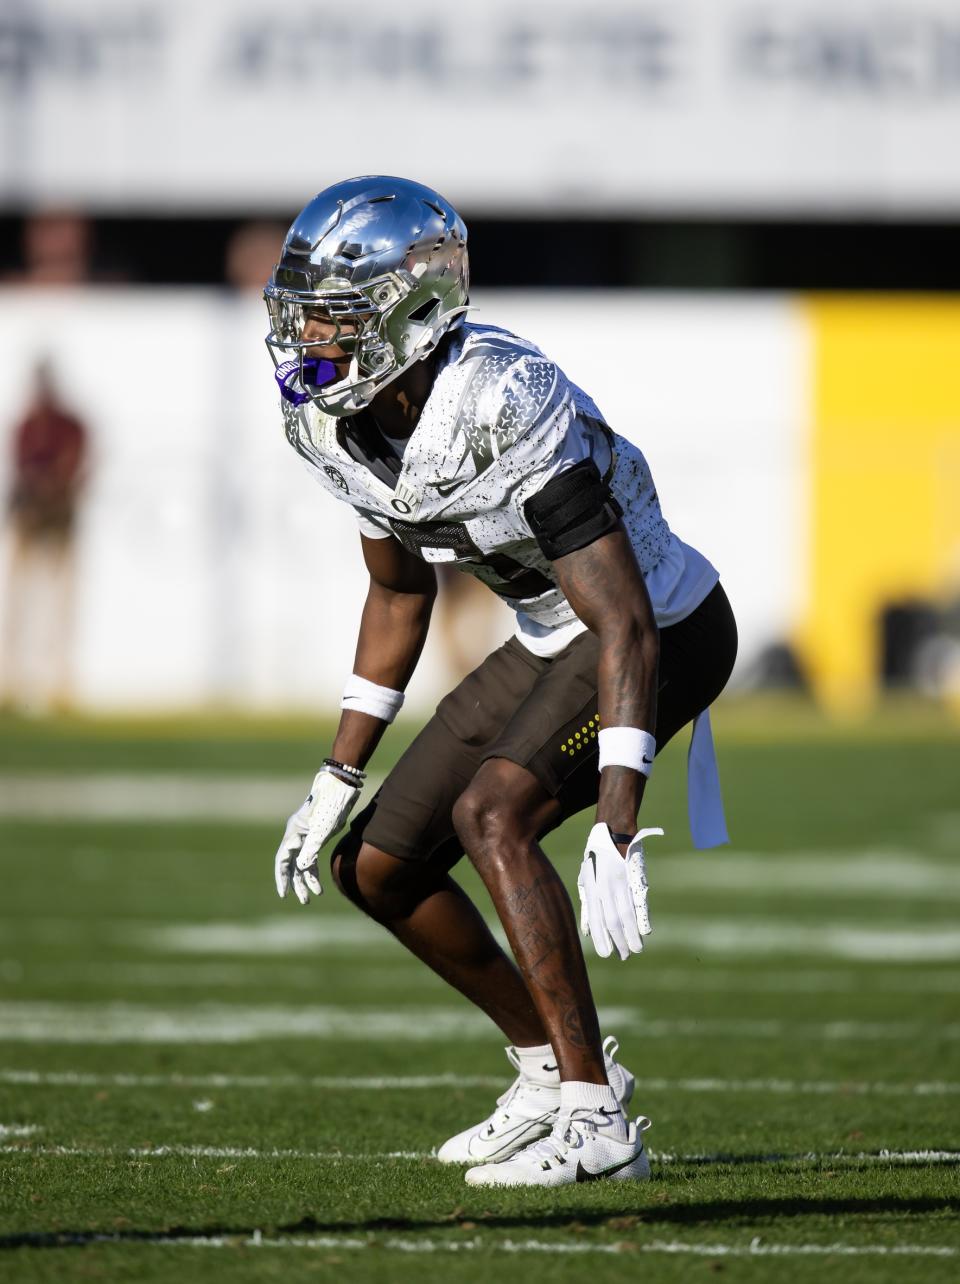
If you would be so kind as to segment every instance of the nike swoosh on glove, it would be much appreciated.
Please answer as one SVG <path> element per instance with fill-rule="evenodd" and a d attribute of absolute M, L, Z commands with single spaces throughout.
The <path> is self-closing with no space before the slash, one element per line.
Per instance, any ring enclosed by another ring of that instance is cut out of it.
<path fill-rule="evenodd" d="M 360 788 L 345 781 L 323 766 L 315 777 L 309 795 L 301 807 L 289 817 L 283 837 L 275 859 L 275 878 L 278 895 L 284 898 L 291 885 L 298 900 L 304 905 L 309 903 L 310 893 L 316 896 L 323 894 L 318 869 L 318 854 L 323 844 L 343 827 L 360 794 Z"/>
<path fill-rule="evenodd" d="M 643 839 L 652 835 L 664 835 L 661 827 L 640 830 L 631 841 L 626 856 L 622 856 L 612 839 L 607 824 L 598 823 L 590 830 L 577 884 L 581 905 L 581 932 L 592 939 L 599 957 L 610 957 L 614 947 L 624 962 L 631 954 L 643 951 L 643 938 L 652 931 L 647 905 L 648 887 L 644 860 Z"/>

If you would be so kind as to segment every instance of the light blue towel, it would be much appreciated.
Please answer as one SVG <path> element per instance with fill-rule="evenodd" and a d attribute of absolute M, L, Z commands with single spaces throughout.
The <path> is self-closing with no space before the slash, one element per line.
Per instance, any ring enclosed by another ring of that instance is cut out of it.
<path fill-rule="evenodd" d="M 729 842 L 709 713 L 707 708 L 694 719 L 688 757 L 688 811 L 690 828 L 694 846 L 698 849 L 712 848 Z"/>

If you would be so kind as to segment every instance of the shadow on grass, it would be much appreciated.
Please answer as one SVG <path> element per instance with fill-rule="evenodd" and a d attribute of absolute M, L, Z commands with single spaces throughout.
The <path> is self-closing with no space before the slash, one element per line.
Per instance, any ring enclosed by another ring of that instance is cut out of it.
<path fill-rule="evenodd" d="M 559 1230 L 593 1227 L 619 1232 L 644 1226 L 667 1225 L 686 1226 L 726 1224 L 730 1226 L 812 1217 L 888 1215 L 896 1217 L 960 1212 L 960 1198 L 925 1197 L 904 1199 L 890 1196 L 873 1198 L 772 1198 L 655 1205 L 626 1213 L 589 1209 L 550 1213 L 532 1210 L 527 1215 L 466 1214 L 456 1213 L 433 1219 L 382 1218 L 322 1221 L 311 1217 L 267 1230 L 268 1237 L 402 1233 L 460 1229 L 513 1231 L 526 1229 Z M 231 1239 L 252 1241 L 264 1232 L 263 1228 L 219 1225 L 203 1225 L 191 1227 L 177 1226 L 164 1231 L 126 1230 L 113 1232 L 73 1231 L 14 1233 L 0 1236 L 0 1249 L 82 1247 L 104 1243 L 172 1243 L 199 1238 Z"/>

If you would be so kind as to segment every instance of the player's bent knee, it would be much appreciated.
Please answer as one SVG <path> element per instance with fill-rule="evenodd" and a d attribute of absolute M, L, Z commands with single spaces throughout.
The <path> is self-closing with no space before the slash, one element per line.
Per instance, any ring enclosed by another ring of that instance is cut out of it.
<path fill-rule="evenodd" d="M 459 797 L 453 808 L 452 817 L 457 836 L 473 864 L 486 867 L 498 861 L 508 863 L 515 859 L 518 848 L 527 848 L 543 832 L 556 822 L 560 806 L 534 775 L 525 768 L 508 760 L 492 759 L 484 763 L 473 780 Z"/>
<path fill-rule="evenodd" d="M 469 856 L 483 843 L 494 820 L 490 801 L 483 791 L 470 785 L 459 797 L 455 803 L 452 812 L 452 819 L 456 833 Z"/>
<path fill-rule="evenodd" d="M 520 812 L 509 797 L 505 798 L 482 786 L 470 785 L 460 797 L 453 808 L 453 822 L 457 835 L 471 860 L 479 859 L 489 852 L 523 839 L 525 835 Z"/>
<path fill-rule="evenodd" d="M 331 862 L 334 879 L 345 896 L 376 921 L 387 924 L 392 920 L 408 916 L 425 895 L 425 871 L 415 862 L 401 860 L 362 842 L 344 843 L 335 850 Z"/>

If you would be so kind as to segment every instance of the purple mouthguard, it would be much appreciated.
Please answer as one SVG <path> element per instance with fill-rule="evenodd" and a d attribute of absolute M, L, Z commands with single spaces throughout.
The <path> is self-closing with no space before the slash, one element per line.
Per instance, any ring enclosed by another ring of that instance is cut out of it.
<path fill-rule="evenodd" d="M 282 397 L 297 407 L 310 399 L 310 394 L 304 391 L 300 382 L 301 363 L 295 359 L 281 364 L 275 369 L 275 378 L 279 386 Z M 337 372 L 334 363 L 328 360 L 305 358 L 302 363 L 303 381 L 313 387 L 323 387 L 336 380 Z"/>

